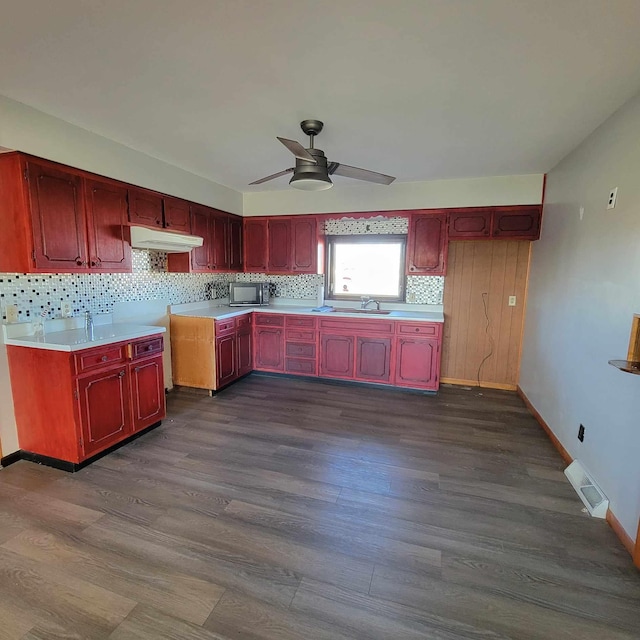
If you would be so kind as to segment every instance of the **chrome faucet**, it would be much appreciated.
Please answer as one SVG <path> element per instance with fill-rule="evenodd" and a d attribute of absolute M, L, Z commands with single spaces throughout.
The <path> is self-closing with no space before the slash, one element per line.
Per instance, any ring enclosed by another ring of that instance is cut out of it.
<path fill-rule="evenodd" d="M 376 305 L 377 310 L 380 310 L 380 302 L 377 300 L 370 297 L 364 297 L 364 295 L 361 299 L 361 309 L 365 310 L 370 303 L 375 303 Z"/>
<path fill-rule="evenodd" d="M 86 311 L 84 315 L 85 315 L 85 329 L 87 336 L 89 340 L 93 340 L 94 336 L 94 330 L 93 317 L 91 311 Z"/>

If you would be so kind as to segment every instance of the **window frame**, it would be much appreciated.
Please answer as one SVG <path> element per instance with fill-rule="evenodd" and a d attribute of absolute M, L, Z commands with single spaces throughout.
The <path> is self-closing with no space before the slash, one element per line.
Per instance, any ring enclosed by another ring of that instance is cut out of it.
<path fill-rule="evenodd" d="M 352 234 L 350 235 L 325 235 L 326 251 L 325 274 L 326 298 L 330 300 L 355 301 L 360 301 L 363 296 L 369 296 L 381 302 L 404 302 L 406 293 L 406 258 L 408 234 Z M 334 270 L 335 252 L 333 247 L 337 244 L 375 244 L 389 243 L 390 244 L 401 243 L 401 252 L 398 279 L 399 287 L 398 296 L 386 296 L 373 293 L 363 294 L 343 294 L 335 291 Z"/>

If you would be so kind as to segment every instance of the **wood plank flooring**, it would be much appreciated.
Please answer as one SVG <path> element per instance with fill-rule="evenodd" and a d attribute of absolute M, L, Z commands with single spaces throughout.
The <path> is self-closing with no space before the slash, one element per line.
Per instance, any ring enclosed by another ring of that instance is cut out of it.
<path fill-rule="evenodd" d="M 253 375 L 213 397 L 185 389 L 169 394 L 169 417 L 161 427 L 77 473 L 69 474 L 23 461 L 0 471 L 0 640 L 66 638 L 241 640 L 491 640 L 640 639 L 640 574 L 607 524 L 584 515 L 581 503 L 562 474 L 563 462 L 515 393 L 446 387 L 436 396 Z"/>

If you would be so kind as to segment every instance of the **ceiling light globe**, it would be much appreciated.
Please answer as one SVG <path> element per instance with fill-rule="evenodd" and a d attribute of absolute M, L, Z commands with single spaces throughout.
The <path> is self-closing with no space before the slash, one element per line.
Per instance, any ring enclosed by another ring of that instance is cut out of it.
<path fill-rule="evenodd" d="M 293 176 L 289 183 L 291 186 L 297 189 L 307 191 L 320 191 L 330 189 L 333 185 L 332 181 L 328 177 L 325 179 L 305 177 L 297 177 Z"/>

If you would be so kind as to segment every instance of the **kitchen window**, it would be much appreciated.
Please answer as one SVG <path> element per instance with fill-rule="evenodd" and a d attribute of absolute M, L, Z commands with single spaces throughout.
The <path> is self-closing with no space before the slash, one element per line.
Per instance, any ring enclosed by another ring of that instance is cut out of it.
<path fill-rule="evenodd" d="M 358 300 L 365 295 L 382 301 L 404 301 L 405 283 L 405 261 L 406 235 L 350 235 L 346 236 L 326 236 L 327 258 L 327 286 L 329 299 L 348 300 Z"/>

